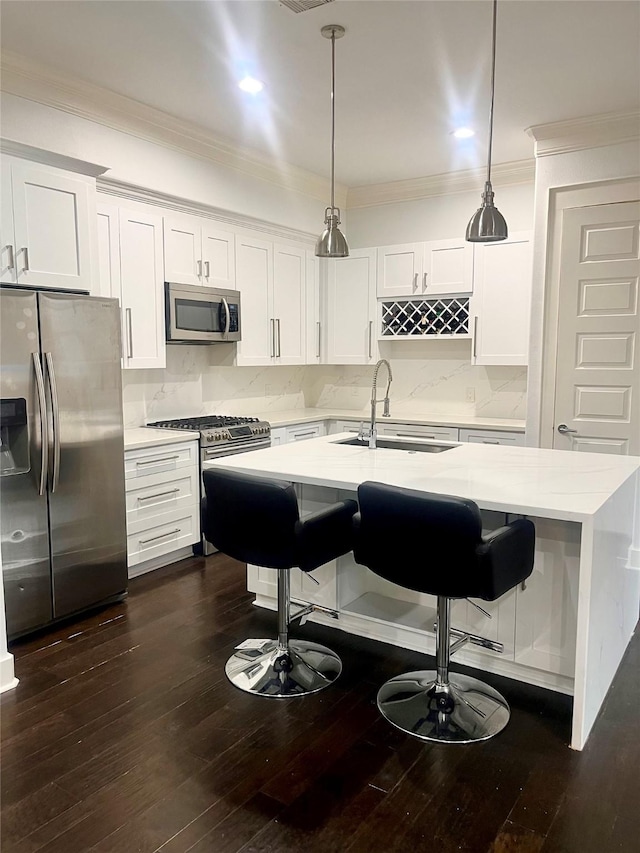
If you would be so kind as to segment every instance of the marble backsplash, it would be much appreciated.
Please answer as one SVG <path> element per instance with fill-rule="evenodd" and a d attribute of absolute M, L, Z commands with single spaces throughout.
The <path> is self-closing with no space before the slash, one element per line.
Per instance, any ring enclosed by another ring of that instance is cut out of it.
<path fill-rule="evenodd" d="M 163 370 L 123 370 L 124 423 L 126 427 L 136 427 L 156 420 L 216 413 L 251 415 L 255 413 L 313 407 L 346 409 L 367 413 L 371 392 L 373 366 L 332 365 L 240 367 L 233 364 L 233 344 L 213 347 L 167 346 L 167 367 Z M 525 418 L 527 374 L 526 367 L 480 367 L 469 364 L 469 341 L 382 342 L 381 355 L 389 360 L 392 366 L 391 415 L 398 416 L 407 413 L 478 415 L 488 417 L 521 419 Z M 381 369 L 379 387 L 386 387 L 386 375 Z"/>

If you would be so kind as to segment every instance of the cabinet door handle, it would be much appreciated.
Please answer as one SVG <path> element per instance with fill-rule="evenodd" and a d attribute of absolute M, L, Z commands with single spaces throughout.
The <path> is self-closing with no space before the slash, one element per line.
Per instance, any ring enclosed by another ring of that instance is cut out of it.
<path fill-rule="evenodd" d="M 128 358 L 133 358 L 133 344 L 132 321 L 132 308 L 126 308 L 125 311 L 127 330 L 127 354 Z"/>
<path fill-rule="evenodd" d="M 32 355 L 36 380 L 36 386 L 38 398 L 40 418 L 41 465 L 39 487 L 39 495 L 41 496 L 45 494 L 48 473 L 48 453 L 49 449 L 48 436 L 48 422 L 44 382 L 44 378 L 41 364 L 39 354 L 34 352 Z"/>
<path fill-rule="evenodd" d="M 24 259 L 23 272 L 28 272 L 30 269 L 29 262 L 28 247 L 23 247 L 22 250 Z"/>
<path fill-rule="evenodd" d="M 154 537 L 149 538 L 145 539 L 138 539 L 140 545 L 148 544 L 149 543 L 172 535 L 180 532 L 180 528 L 176 528 L 167 532 Z"/>
<path fill-rule="evenodd" d="M 423 291 L 426 291 L 427 289 L 427 280 L 428 274 L 429 273 L 425 272 L 423 274 Z"/>
<path fill-rule="evenodd" d="M 208 279 L 210 276 L 210 263 L 208 260 L 204 262 L 205 276 Z"/>
<path fill-rule="evenodd" d="M 317 349 L 316 356 L 320 359 L 321 353 L 321 324 L 319 321 L 316 323 L 317 327 Z"/>
<path fill-rule="evenodd" d="M 373 325 L 373 321 L 369 321 L 368 332 L 368 357 L 372 359 L 372 343 Z"/>
<path fill-rule="evenodd" d="M 15 270 L 15 254 L 13 245 L 7 243 L 6 248 L 8 255 L 7 270 Z"/>
<path fill-rule="evenodd" d="M 473 324 L 473 357 L 476 358 L 477 356 L 477 336 L 478 316 L 475 314 Z"/>
<path fill-rule="evenodd" d="M 196 262 L 197 272 L 197 276 L 198 278 L 202 278 L 202 260 L 197 260 Z"/>
<path fill-rule="evenodd" d="M 413 286 L 413 290 L 417 292 L 418 286 L 418 272 L 414 272 Z"/>
<path fill-rule="evenodd" d="M 174 494 L 179 492 L 180 490 L 179 488 L 175 488 L 170 490 L 145 496 L 138 496 L 137 500 L 140 502 L 149 500 Z"/>
<path fill-rule="evenodd" d="M 273 359 L 276 351 L 275 346 L 275 319 L 271 318 L 270 322 L 271 328 L 271 352 L 270 354 Z"/>
<path fill-rule="evenodd" d="M 180 458 L 179 453 L 175 455 L 167 456 L 148 460 L 136 461 L 136 466 L 141 466 L 157 464 L 164 462 L 170 461 Z"/>
<path fill-rule="evenodd" d="M 281 329 L 280 318 L 276 318 L 277 330 L 277 357 L 281 357 Z"/>

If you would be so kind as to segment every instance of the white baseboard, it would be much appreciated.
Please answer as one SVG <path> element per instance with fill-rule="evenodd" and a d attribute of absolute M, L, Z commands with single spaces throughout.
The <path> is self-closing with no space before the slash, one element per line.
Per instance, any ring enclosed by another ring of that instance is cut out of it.
<path fill-rule="evenodd" d="M 18 679 L 14 675 L 14 656 L 8 652 L 2 652 L 0 655 L 0 693 L 10 690 L 16 687 L 18 683 Z"/>

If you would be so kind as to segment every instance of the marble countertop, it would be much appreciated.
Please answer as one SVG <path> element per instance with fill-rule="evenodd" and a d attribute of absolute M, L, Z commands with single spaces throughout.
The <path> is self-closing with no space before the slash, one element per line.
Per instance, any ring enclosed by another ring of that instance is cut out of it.
<path fill-rule="evenodd" d="M 439 453 L 410 452 L 379 448 L 374 450 L 340 444 L 340 440 L 353 439 L 352 434 L 343 433 L 241 454 L 206 463 L 203 467 L 222 467 L 307 484 L 334 487 L 353 492 L 362 481 L 369 480 L 415 489 L 469 498 L 485 509 L 580 522 L 590 519 L 610 496 L 625 482 L 640 471 L 640 458 L 534 448 L 468 443 L 454 444 L 450 450 Z"/>
<path fill-rule="evenodd" d="M 468 416 L 459 414 L 444 414 L 430 415 L 413 413 L 393 412 L 392 406 L 392 417 L 384 419 L 383 423 L 408 423 L 430 425 L 440 425 L 464 428 L 491 429 L 514 432 L 525 432 L 525 421 L 517 419 Z M 339 420 L 368 421 L 370 416 L 369 411 L 360 411 L 322 408 L 302 408 L 279 411 L 265 411 L 253 412 L 252 416 L 258 417 L 269 422 L 273 428 L 322 420 L 335 419 Z M 380 414 L 377 419 L 380 423 Z"/>
<path fill-rule="evenodd" d="M 186 430 L 173 430 L 161 428 L 143 427 L 137 428 L 126 428 L 124 431 L 124 442 L 125 450 L 130 450 L 177 443 L 186 441 L 199 439 L 200 433 L 196 431 Z"/>

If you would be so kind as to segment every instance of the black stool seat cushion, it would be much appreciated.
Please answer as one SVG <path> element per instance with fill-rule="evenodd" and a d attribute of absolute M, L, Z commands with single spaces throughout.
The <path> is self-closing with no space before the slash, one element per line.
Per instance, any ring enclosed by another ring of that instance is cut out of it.
<path fill-rule="evenodd" d="M 403 587 L 438 596 L 494 600 L 528 577 L 533 570 L 535 535 L 534 525 L 529 519 L 518 519 L 483 538 L 481 516 L 477 505 L 471 500 L 413 490 L 366 481 L 358 489 L 359 512 L 354 518 L 354 556 L 356 561 L 386 579 Z"/>
<path fill-rule="evenodd" d="M 205 538 L 220 551 L 240 561 L 270 568 L 285 569 L 297 567 L 305 571 L 310 571 L 352 550 L 353 534 L 352 518 L 357 509 L 357 502 L 350 500 L 341 501 L 300 519 L 297 497 L 292 483 L 231 471 L 210 469 L 203 472 L 205 492 L 202 508 L 202 525 Z"/>

